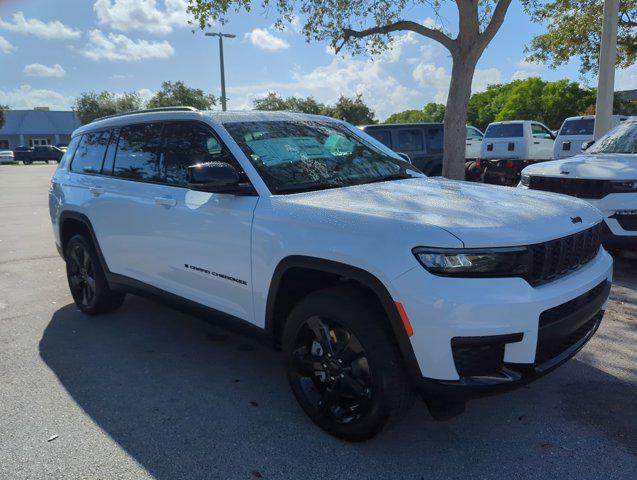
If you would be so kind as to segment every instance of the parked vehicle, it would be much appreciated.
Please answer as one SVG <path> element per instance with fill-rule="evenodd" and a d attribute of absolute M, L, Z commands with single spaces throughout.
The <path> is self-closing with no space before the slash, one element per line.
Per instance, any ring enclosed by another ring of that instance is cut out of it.
<path fill-rule="evenodd" d="M 520 187 L 560 193 L 585 199 L 603 212 L 604 217 L 603 242 L 606 247 L 612 249 L 628 249 L 637 250 L 637 121 L 626 121 L 616 127 L 581 154 L 569 158 L 530 166 L 523 170 Z"/>
<path fill-rule="evenodd" d="M 554 143 L 554 150 L 553 159 L 567 158 L 582 152 L 582 146 L 593 139 L 595 115 L 588 115 L 586 116 L 570 117 L 564 120 Z M 626 116 L 612 115 L 612 124 L 613 127 L 629 118 Z"/>
<path fill-rule="evenodd" d="M 479 165 L 483 170 L 483 182 L 514 186 L 519 182 L 520 173 L 524 167 L 537 162 L 551 160 L 553 155 L 554 135 L 546 126 L 538 122 L 525 120 L 513 120 L 515 121 L 493 122 L 487 127 L 481 148 Z"/>
<path fill-rule="evenodd" d="M 42 161 L 46 163 L 50 161 L 59 163 L 65 152 L 57 147 L 49 145 L 40 145 L 42 146 L 26 147 L 22 146 L 15 148 L 14 153 L 17 160 L 21 160 L 26 166 L 36 161 Z"/>
<path fill-rule="evenodd" d="M 0 164 L 10 164 L 17 163 L 14 157 L 14 155 L 13 151 L 9 150 L 0 150 Z"/>
<path fill-rule="evenodd" d="M 444 135 L 444 127 L 442 123 L 416 123 L 412 124 L 383 124 L 362 126 L 361 129 L 382 143 L 395 151 L 408 155 L 412 163 L 423 172 L 430 176 L 440 176 L 442 172 L 442 166 Z M 483 135 L 481 131 L 472 126 L 467 126 L 466 149 L 466 159 L 475 160 L 478 156 Z"/>
<path fill-rule="evenodd" d="M 261 329 L 284 351 L 288 381 L 302 408 L 315 423 L 332 434 L 352 441 L 373 437 L 387 421 L 407 412 L 416 392 L 424 397 L 434 417 L 442 419 L 461 413 L 467 398 L 519 386 L 544 374 L 573 356 L 592 337 L 601 322 L 611 282 L 612 259 L 599 245 L 600 213 L 584 201 L 534 192 L 427 177 L 380 142 L 346 122 L 325 117 L 287 112 L 201 112 L 186 108 L 173 108 L 109 117 L 78 128 L 51 182 L 49 205 L 56 245 L 65 260 L 70 290 L 78 308 L 89 315 L 113 311 L 123 303 L 126 292 L 144 293 L 215 312 Z"/>

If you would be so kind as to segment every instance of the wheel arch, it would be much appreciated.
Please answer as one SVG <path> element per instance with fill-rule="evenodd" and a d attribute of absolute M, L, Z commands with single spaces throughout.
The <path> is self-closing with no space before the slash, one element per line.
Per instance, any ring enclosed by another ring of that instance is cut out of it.
<path fill-rule="evenodd" d="M 280 339 L 287 316 L 283 317 L 277 310 L 280 302 L 285 300 L 282 296 L 286 294 L 286 276 L 295 271 L 306 273 L 311 272 L 337 279 L 341 282 L 355 282 L 367 289 L 376 297 L 388 320 L 390 329 L 398 346 L 410 378 L 415 381 L 422 380 L 422 375 L 410 341 L 401 318 L 391 295 L 385 286 L 375 275 L 361 268 L 339 262 L 314 257 L 294 255 L 282 259 L 274 270 L 270 284 L 266 305 L 265 329 L 276 339 Z"/>
<path fill-rule="evenodd" d="M 90 220 L 85 214 L 70 210 L 65 210 L 60 214 L 59 223 L 60 244 L 63 258 L 65 254 L 66 246 L 71 237 L 76 234 L 83 234 L 87 236 L 95 248 L 98 254 L 99 260 L 104 271 L 107 276 L 110 272 L 107 267 L 106 263 Z"/>

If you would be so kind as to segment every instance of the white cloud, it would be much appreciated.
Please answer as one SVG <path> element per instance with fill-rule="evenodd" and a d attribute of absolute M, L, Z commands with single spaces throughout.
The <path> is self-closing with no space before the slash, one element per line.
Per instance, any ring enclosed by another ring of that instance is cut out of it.
<path fill-rule="evenodd" d="M 0 51 L 6 54 L 10 54 L 14 52 L 15 48 L 9 41 L 4 38 L 4 37 L 0 36 Z"/>
<path fill-rule="evenodd" d="M 141 99 L 144 104 L 148 102 L 156 93 L 155 91 L 145 88 L 143 88 L 137 91 L 137 92 Z"/>
<path fill-rule="evenodd" d="M 516 63 L 519 68 L 512 74 L 511 81 L 520 80 L 524 80 L 532 77 L 536 77 L 540 75 L 541 71 L 544 69 L 544 65 L 536 62 L 529 61 L 523 58 Z"/>
<path fill-rule="evenodd" d="M 255 28 L 250 32 L 245 34 L 245 39 L 257 47 L 265 50 L 274 51 L 289 48 L 289 43 L 286 41 L 274 35 L 265 29 L 259 28 Z"/>
<path fill-rule="evenodd" d="M 61 65 L 57 64 L 51 66 L 47 66 L 42 64 L 36 63 L 27 65 L 24 69 L 24 73 L 29 76 L 44 77 L 64 77 L 66 74 L 66 72 Z"/>
<path fill-rule="evenodd" d="M 89 42 L 81 53 L 88 58 L 96 61 L 104 59 L 114 61 L 138 61 L 148 59 L 161 59 L 171 57 L 174 53 L 174 49 L 167 41 L 155 42 L 144 40 L 133 40 L 122 34 L 109 33 L 107 36 L 102 31 L 95 29 L 88 32 Z"/>
<path fill-rule="evenodd" d="M 4 104 L 8 105 L 13 109 L 31 109 L 38 106 L 46 106 L 53 110 L 66 110 L 70 109 L 73 103 L 73 99 L 56 91 L 47 89 L 34 89 L 29 85 L 25 84 L 16 89 L 9 91 L 0 90 L 0 104 Z"/>
<path fill-rule="evenodd" d="M 416 66 L 412 72 L 412 76 L 421 87 L 433 89 L 435 93 L 434 96 L 434 101 L 441 103 L 445 103 L 447 97 L 450 80 L 450 76 L 444 67 L 435 65 L 430 63 L 421 63 Z"/>
<path fill-rule="evenodd" d="M 37 19 L 26 19 L 23 12 L 18 12 L 13 15 L 13 22 L 6 21 L 0 18 L 0 28 L 14 32 L 25 34 L 33 35 L 40 38 L 47 39 L 76 39 L 80 37 L 82 31 L 67 26 L 59 21 L 44 22 Z"/>
<path fill-rule="evenodd" d="M 156 0 L 97 0 L 93 7 L 100 25 L 104 25 L 116 30 L 125 31 L 142 31 L 154 34 L 167 34 L 172 32 L 174 27 L 187 27 L 189 18 L 186 9 L 188 4 L 188 0 L 164 0 L 162 9 Z"/>
<path fill-rule="evenodd" d="M 476 69 L 474 73 L 472 84 L 472 93 L 480 92 L 486 90 L 488 85 L 498 84 L 502 83 L 502 74 L 500 70 L 496 68 L 490 68 L 486 69 Z"/>

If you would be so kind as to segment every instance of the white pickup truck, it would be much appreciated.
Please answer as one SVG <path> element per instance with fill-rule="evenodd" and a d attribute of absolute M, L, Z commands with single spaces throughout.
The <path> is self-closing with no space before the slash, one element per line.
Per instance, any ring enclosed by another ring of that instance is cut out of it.
<path fill-rule="evenodd" d="M 533 163 L 550 160 L 553 158 L 553 148 L 555 136 L 548 127 L 539 122 L 526 120 L 515 120 L 511 121 L 495 122 L 488 125 L 481 147 L 480 156 L 480 163 L 484 173 L 483 178 L 486 183 L 513 185 L 518 183 L 521 170 Z"/>

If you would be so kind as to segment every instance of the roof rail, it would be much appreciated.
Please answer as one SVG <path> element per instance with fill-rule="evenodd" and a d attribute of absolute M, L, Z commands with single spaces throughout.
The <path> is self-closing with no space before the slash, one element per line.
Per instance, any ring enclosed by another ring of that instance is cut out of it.
<path fill-rule="evenodd" d="M 141 113 L 164 112 L 177 111 L 189 111 L 198 112 L 199 110 L 193 107 L 187 106 L 174 106 L 170 107 L 160 107 L 126 112 L 109 115 L 101 117 L 94 119 L 91 123 L 101 120 L 118 117 L 136 114 Z"/>

